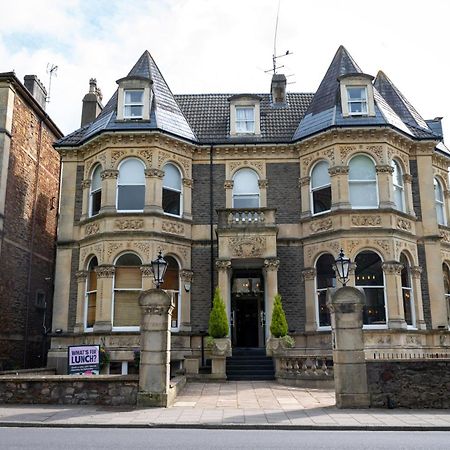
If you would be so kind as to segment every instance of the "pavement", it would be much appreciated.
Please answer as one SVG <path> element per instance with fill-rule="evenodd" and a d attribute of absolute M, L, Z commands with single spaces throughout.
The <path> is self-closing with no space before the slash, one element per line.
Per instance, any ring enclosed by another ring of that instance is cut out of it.
<path fill-rule="evenodd" d="M 334 391 L 327 389 L 310 389 L 283 386 L 275 382 L 261 381 L 256 382 L 238 381 L 237 382 L 215 383 L 188 382 L 177 398 L 173 406 L 169 408 L 150 408 L 65 405 L 0 405 L 0 427 L 100 427 L 123 428 L 220 428 L 243 429 L 316 429 L 339 430 L 373 430 L 450 431 L 450 410 L 376 409 L 363 409 L 341 410 L 336 408 Z"/>

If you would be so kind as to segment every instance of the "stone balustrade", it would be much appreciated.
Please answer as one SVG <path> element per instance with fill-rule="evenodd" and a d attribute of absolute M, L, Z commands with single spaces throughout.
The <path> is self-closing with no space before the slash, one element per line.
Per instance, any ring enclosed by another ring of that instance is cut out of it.
<path fill-rule="evenodd" d="M 219 228 L 250 227 L 275 226 L 275 209 L 263 208 L 255 208 L 237 209 L 222 209 L 218 210 L 218 224 Z"/>

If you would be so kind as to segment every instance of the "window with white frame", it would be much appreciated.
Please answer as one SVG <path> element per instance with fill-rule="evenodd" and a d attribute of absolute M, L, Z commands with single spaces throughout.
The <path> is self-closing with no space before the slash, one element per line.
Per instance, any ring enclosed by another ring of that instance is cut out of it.
<path fill-rule="evenodd" d="M 258 180 L 259 180 L 257 173 L 251 169 L 244 168 L 237 171 L 233 178 L 233 208 L 259 208 L 260 204 L 260 196 Z"/>
<path fill-rule="evenodd" d="M 133 158 L 128 158 L 121 163 L 119 167 L 118 185 L 117 192 L 117 210 L 119 211 L 142 212 L 144 208 L 145 194 L 145 179 L 144 164 L 139 159 Z"/>
<path fill-rule="evenodd" d="M 89 211 L 89 216 L 91 217 L 96 215 L 99 213 L 101 206 L 101 198 L 102 186 L 101 173 L 102 169 L 101 165 L 97 165 L 92 173 L 90 190 Z"/>
<path fill-rule="evenodd" d="M 443 272 L 444 288 L 444 293 L 447 310 L 447 321 L 449 329 L 450 327 L 450 270 L 447 264 L 443 262 L 442 268 Z"/>
<path fill-rule="evenodd" d="M 235 125 L 236 133 L 255 133 L 255 110 L 254 106 L 235 106 L 236 116 L 236 121 Z"/>
<path fill-rule="evenodd" d="M 331 210 L 331 185 L 329 173 L 328 174 L 329 164 L 327 161 L 319 161 L 313 168 L 311 175 L 311 202 L 313 215 L 322 213 Z"/>
<path fill-rule="evenodd" d="M 403 173 L 401 168 L 397 161 L 393 160 L 392 159 L 391 166 L 393 169 L 392 177 L 393 179 L 393 189 L 395 208 L 400 211 L 405 211 L 404 190 L 403 177 Z"/>
<path fill-rule="evenodd" d="M 381 258 L 374 252 L 370 251 L 362 251 L 356 256 L 355 261 L 356 265 L 355 276 L 356 286 L 364 289 L 365 297 L 365 304 L 363 310 L 363 325 L 386 325 L 385 293 L 384 292 L 384 277 Z"/>
<path fill-rule="evenodd" d="M 401 277 L 403 305 L 405 320 L 408 327 L 415 327 L 415 313 L 413 293 L 411 279 L 411 272 L 409 260 L 403 252 L 400 257 L 400 262 L 402 265 Z"/>
<path fill-rule="evenodd" d="M 370 157 L 363 155 L 356 155 L 349 161 L 349 197 L 352 208 L 374 208 L 378 207 L 378 201 L 377 182 L 375 164 Z"/>
<path fill-rule="evenodd" d="M 85 319 L 85 329 L 88 331 L 92 330 L 95 322 L 96 311 L 97 295 L 97 276 L 96 269 L 98 265 L 98 260 L 94 255 L 89 262 L 88 267 L 88 273 L 86 281 L 85 302 L 85 309 L 84 313 Z"/>
<path fill-rule="evenodd" d="M 327 327 L 331 326 L 330 314 L 326 303 L 327 297 L 327 289 L 336 286 L 336 276 L 333 267 L 335 260 L 331 254 L 324 254 L 319 257 L 316 263 L 316 281 L 317 303 L 316 307 L 318 324 L 319 327 Z"/>
<path fill-rule="evenodd" d="M 165 213 L 177 216 L 181 216 L 182 208 L 182 178 L 179 169 L 175 165 L 168 163 L 163 168 L 164 173 L 162 197 L 162 206 Z"/>
<path fill-rule="evenodd" d="M 136 255 L 132 253 L 127 253 L 120 256 L 115 263 L 113 299 L 113 327 L 117 329 L 137 329 L 140 324 L 140 310 L 138 298 L 142 289 L 142 274 L 140 267 L 142 264 L 141 259 Z"/>
<path fill-rule="evenodd" d="M 347 95 L 347 99 L 348 109 L 349 115 L 368 115 L 368 107 L 367 103 L 368 101 L 367 90 L 367 86 L 346 86 Z"/>
<path fill-rule="evenodd" d="M 144 89 L 124 89 L 124 110 L 123 115 L 124 119 L 143 119 L 144 99 Z"/>
<path fill-rule="evenodd" d="M 179 265 L 176 259 L 170 256 L 164 256 L 164 258 L 168 264 L 164 278 L 164 282 L 160 287 L 173 299 L 174 308 L 172 312 L 171 323 L 171 329 L 179 329 L 179 316 L 181 312 L 180 304 L 180 292 L 179 285 L 180 287 L 179 274 Z"/>
<path fill-rule="evenodd" d="M 434 178 L 435 205 L 438 224 L 442 225 L 446 225 L 445 205 L 444 198 L 444 193 L 441 182 L 436 178 Z"/>

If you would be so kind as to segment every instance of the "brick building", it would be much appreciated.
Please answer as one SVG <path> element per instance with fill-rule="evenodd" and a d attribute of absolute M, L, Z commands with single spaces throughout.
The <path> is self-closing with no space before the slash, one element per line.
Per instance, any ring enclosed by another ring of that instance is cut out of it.
<path fill-rule="evenodd" d="M 126 77 L 118 79 L 118 89 L 101 112 L 95 86 L 91 86 L 91 115 L 84 113 L 82 127 L 55 144 L 64 161 L 55 294 L 52 347 L 49 354 L 50 364 L 64 370 L 67 344 L 103 343 L 110 352 L 112 361 L 125 373 L 139 342 L 139 291 L 153 287 L 149 264 L 161 249 L 170 266 L 163 287 L 174 297 L 176 307 L 172 319 L 172 360 L 200 354 L 200 336 L 207 328 L 213 289 L 218 284 L 226 304 L 233 348 L 265 347 L 275 293 L 281 293 L 290 331 L 299 350 L 330 350 L 330 318 L 325 304 L 326 288 L 337 284 L 332 265 L 341 247 L 353 262 L 349 283 L 365 289 L 364 323 L 367 349 L 399 349 L 420 352 L 450 345 L 448 312 L 450 247 L 448 184 L 449 152 L 443 143 L 440 118 L 425 121 L 382 71 L 376 77 L 363 73 L 344 47 L 339 48 L 316 93 L 287 93 L 285 75 L 274 73 L 269 92 L 260 94 L 228 94 L 173 95 L 149 52 L 144 53 Z"/>
<path fill-rule="evenodd" d="M 11 71 L 10 73 L 0 73 L 0 258 L 2 262 L 0 272 L 0 316 L 2 323 L 0 334 L 0 368 L 29 367 L 39 366 L 45 363 L 46 351 L 45 329 L 50 328 L 53 287 L 60 167 L 60 157 L 53 147 L 54 141 L 62 137 L 62 133 L 45 112 L 46 92 L 40 81 L 33 75 L 26 76 L 23 85 Z"/>

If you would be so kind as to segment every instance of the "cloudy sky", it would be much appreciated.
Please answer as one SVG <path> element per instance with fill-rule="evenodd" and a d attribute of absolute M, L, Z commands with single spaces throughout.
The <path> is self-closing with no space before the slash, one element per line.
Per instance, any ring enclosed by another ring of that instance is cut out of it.
<path fill-rule="evenodd" d="M 53 78 L 48 113 L 65 134 L 79 128 L 82 96 L 87 92 L 89 78 L 96 77 L 104 95 L 104 104 L 116 88 L 115 80 L 124 77 L 145 49 L 149 50 L 174 93 L 239 92 L 269 92 L 270 74 L 263 72 L 271 68 L 278 0 L 16 0 L 3 3 L 0 18 L 0 72 L 14 70 L 21 80 L 25 74 L 36 74 L 48 86 L 47 64 L 58 65 L 57 77 Z M 281 54 L 288 50 L 293 54 L 278 61 L 286 67 L 279 70 L 289 76 L 289 91 L 315 92 L 339 45 L 343 44 L 365 72 L 374 75 L 382 69 L 426 119 L 444 115 L 444 130 L 450 142 L 450 79 L 449 34 L 450 2 L 446 0 L 376 0 L 319 0 L 313 1 L 281 0 L 276 51 Z"/>

